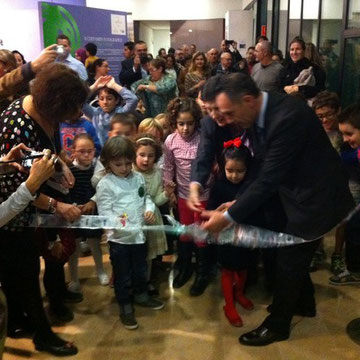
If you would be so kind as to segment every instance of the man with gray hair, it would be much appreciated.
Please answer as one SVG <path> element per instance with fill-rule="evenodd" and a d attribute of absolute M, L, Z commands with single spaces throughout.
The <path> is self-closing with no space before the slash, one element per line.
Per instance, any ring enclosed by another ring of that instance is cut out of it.
<path fill-rule="evenodd" d="M 254 81 L 258 87 L 261 91 L 280 91 L 281 87 L 280 78 L 280 73 L 283 67 L 280 63 L 272 60 L 272 46 L 270 42 L 264 40 L 257 43 L 255 49 L 255 53 L 256 59 L 258 63 L 254 65 L 252 71 L 251 75 Z"/>
<path fill-rule="evenodd" d="M 235 70 L 233 67 L 233 61 L 232 54 L 229 52 L 222 52 L 220 58 L 220 64 L 211 71 L 211 75 L 213 76 L 219 74 L 227 74 L 235 72 Z"/>

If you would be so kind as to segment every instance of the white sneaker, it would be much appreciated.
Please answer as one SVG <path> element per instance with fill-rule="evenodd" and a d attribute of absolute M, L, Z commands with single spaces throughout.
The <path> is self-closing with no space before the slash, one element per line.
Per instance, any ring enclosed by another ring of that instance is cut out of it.
<path fill-rule="evenodd" d="M 75 293 L 81 293 L 81 286 L 79 281 L 71 281 L 68 285 L 68 290 Z"/>
<path fill-rule="evenodd" d="M 91 252 L 90 248 L 87 242 L 88 241 L 81 241 L 79 247 L 80 245 L 80 251 L 82 255 L 89 255 Z"/>
<path fill-rule="evenodd" d="M 105 286 L 109 284 L 109 279 L 108 275 L 104 272 L 99 272 L 98 274 L 98 278 L 101 285 Z"/>

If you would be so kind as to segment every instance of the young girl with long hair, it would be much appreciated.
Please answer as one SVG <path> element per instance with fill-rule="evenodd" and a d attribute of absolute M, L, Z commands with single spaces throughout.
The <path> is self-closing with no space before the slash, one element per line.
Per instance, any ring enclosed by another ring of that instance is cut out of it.
<path fill-rule="evenodd" d="M 187 98 L 176 98 L 168 105 L 168 114 L 170 122 L 175 131 L 166 138 L 164 149 L 164 164 L 163 173 L 165 186 L 176 185 L 176 193 L 179 217 L 182 224 L 188 225 L 200 221 L 199 214 L 194 212 L 189 209 L 186 202 L 189 192 L 191 165 L 192 161 L 196 158 L 197 154 L 198 145 L 200 141 L 200 133 L 199 128 L 202 115 L 200 108 L 193 99 Z M 178 245 L 178 263 L 180 267 L 178 275 L 174 279 L 173 288 L 180 288 L 189 280 L 192 274 L 192 266 L 191 262 L 193 247 L 193 242 L 191 237 L 185 236 L 181 236 Z M 208 284 L 209 276 L 209 259 L 208 248 L 205 244 L 199 245 L 195 247 L 195 252 L 197 261 L 195 282 L 190 289 L 190 294 L 193 296 L 201 295 L 204 291 Z M 200 199 L 203 207 L 205 208 L 209 195 L 209 189 L 204 189 Z"/>

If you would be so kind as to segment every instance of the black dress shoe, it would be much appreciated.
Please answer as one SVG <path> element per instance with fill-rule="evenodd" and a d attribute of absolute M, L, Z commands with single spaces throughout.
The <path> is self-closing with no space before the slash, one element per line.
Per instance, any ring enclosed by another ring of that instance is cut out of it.
<path fill-rule="evenodd" d="M 203 294 L 205 290 L 209 283 L 209 279 L 208 276 L 204 277 L 205 276 L 199 276 L 197 275 L 194 282 L 190 288 L 189 293 L 192 296 L 199 296 Z"/>
<path fill-rule="evenodd" d="M 70 342 L 66 342 L 62 340 L 58 343 L 56 343 L 46 342 L 39 339 L 35 339 L 33 340 L 35 347 L 35 349 L 39 351 L 44 351 L 49 353 L 55 356 L 70 356 L 75 355 L 79 352 L 78 351 L 77 347 L 75 346 Z"/>
<path fill-rule="evenodd" d="M 191 267 L 189 268 L 182 268 L 179 273 L 174 279 L 173 284 L 173 288 L 180 288 L 191 278 L 192 274 L 193 271 Z"/>
<path fill-rule="evenodd" d="M 276 333 L 273 332 L 263 325 L 258 328 L 248 333 L 243 334 L 239 339 L 239 342 L 244 345 L 251 346 L 263 346 L 268 345 L 274 342 L 282 341 L 288 339 L 289 336 Z"/>
<path fill-rule="evenodd" d="M 7 336 L 11 338 L 17 339 L 24 338 L 30 338 L 32 337 L 34 333 L 34 329 L 33 328 L 26 317 L 24 317 L 21 323 L 22 324 L 9 324 L 7 330 Z"/>
<path fill-rule="evenodd" d="M 307 308 L 309 309 L 295 309 L 294 314 L 294 315 L 299 316 L 305 317 L 312 318 L 316 316 L 316 309 L 312 308 Z M 273 312 L 272 311 L 272 304 L 271 304 L 266 308 L 269 313 Z"/>
<path fill-rule="evenodd" d="M 14 339 L 27 338 L 32 337 L 33 332 L 27 329 L 19 327 L 15 327 L 13 328 L 9 328 L 7 331 L 7 336 Z"/>

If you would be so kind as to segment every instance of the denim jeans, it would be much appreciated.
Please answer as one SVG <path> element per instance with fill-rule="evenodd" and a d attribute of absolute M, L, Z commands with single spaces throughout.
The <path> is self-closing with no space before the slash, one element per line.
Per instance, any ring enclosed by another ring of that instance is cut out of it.
<path fill-rule="evenodd" d="M 147 256 L 146 244 L 121 244 L 113 242 L 109 242 L 110 250 L 110 258 L 114 274 L 114 287 L 116 298 L 123 312 L 126 305 L 131 304 L 132 300 L 130 294 L 130 289 L 132 289 L 135 302 L 144 302 L 148 300 L 147 285 L 147 269 L 146 254 Z"/>

